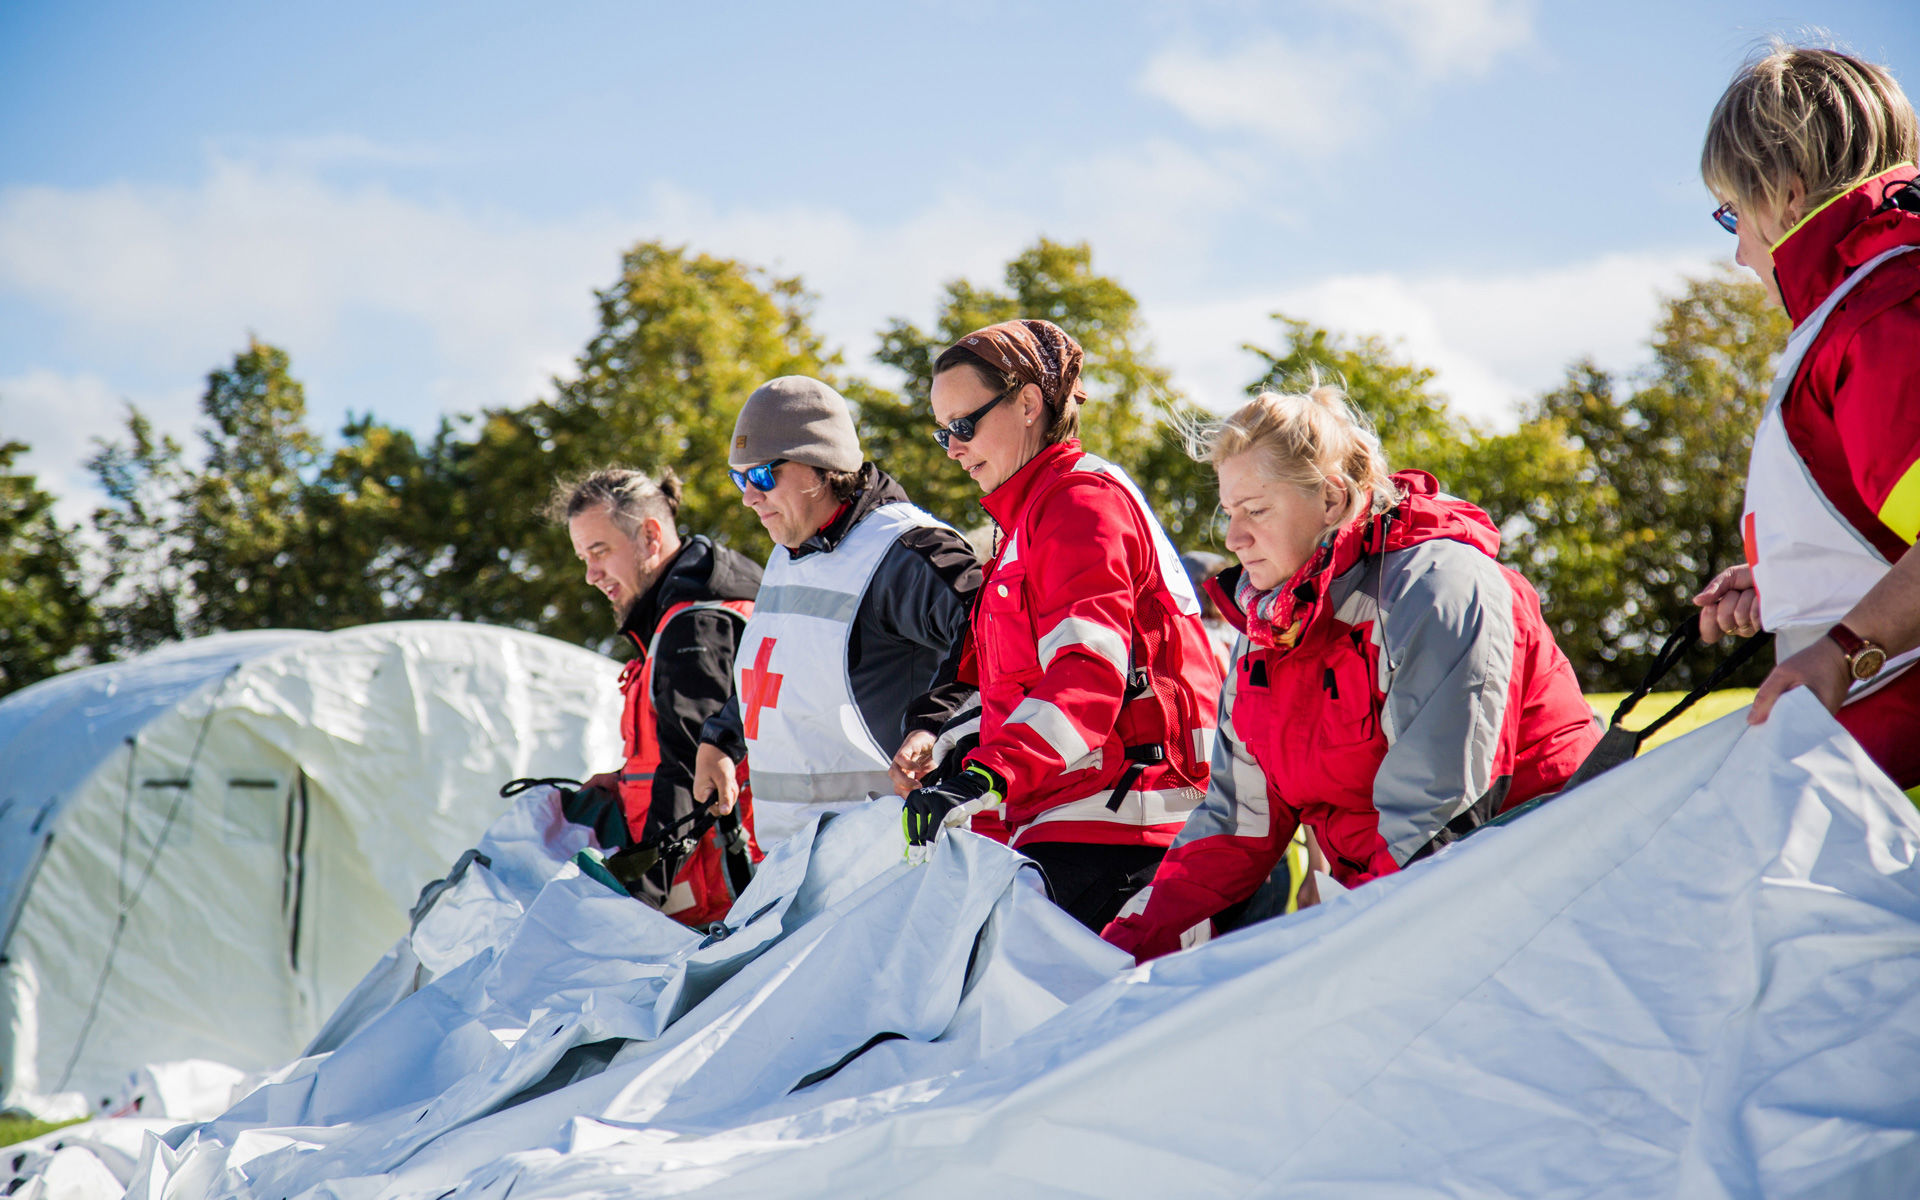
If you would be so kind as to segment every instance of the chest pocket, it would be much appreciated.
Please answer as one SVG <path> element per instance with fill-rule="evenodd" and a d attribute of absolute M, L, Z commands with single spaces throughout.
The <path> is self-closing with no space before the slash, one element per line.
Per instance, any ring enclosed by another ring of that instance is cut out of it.
<path fill-rule="evenodd" d="M 981 589 L 974 641 L 982 664 L 990 678 L 1020 683 L 1029 683 L 1040 674 L 1035 635 L 1025 596 L 1023 568 L 1016 566 L 995 571 Z"/>
<path fill-rule="evenodd" d="M 1319 653 L 1304 690 L 1316 700 L 1320 718 L 1312 723 L 1314 743 L 1325 747 L 1351 746 L 1372 740 L 1380 733 L 1380 705 L 1374 693 L 1372 650 L 1366 630 L 1356 627 L 1339 631 Z"/>

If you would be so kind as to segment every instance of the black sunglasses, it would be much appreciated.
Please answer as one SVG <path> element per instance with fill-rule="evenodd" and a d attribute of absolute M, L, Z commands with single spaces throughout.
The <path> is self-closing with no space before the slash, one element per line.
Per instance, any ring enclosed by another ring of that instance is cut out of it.
<path fill-rule="evenodd" d="M 1738 214 L 1734 211 L 1731 201 L 1723 204 L 1711 212 L 1712 217 L 1725 231 L 1738 235 Z"/>
<path fill-rule="evenodd" d="M 979 420 L 1002 401 L 1015 394 L 1023 387 L 1024 383 L 1016 383 L 1013 387 L 1000 394 L 983 406 L 933 431 L 933 437 L 943 449 L 949 448 L 951 438 L 963 443 L 970 442 L 976 434 Z"/>
<path fill-rule="evenodd" d="M 729 468 L 729 475 L 741 492 L 745 492 L 749 483 L 762 492 L 770 492 L 775 487 L 775 468 L 787 462 L 783 457 L 749 468 L 745 471 Z"/>

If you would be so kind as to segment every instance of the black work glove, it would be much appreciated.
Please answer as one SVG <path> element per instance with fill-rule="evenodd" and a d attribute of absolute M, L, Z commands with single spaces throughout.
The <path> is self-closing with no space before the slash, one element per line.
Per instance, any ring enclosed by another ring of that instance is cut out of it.
<path fill-rule="evenodd" d="M 993 772 L 978 764 L 969 764 L 966 769 L 938 785 L 916 789 L 906 797 L 903 810 L 903 826 L 909 845 L 923 845 L 933 841 L 949 813 L 954 809 L 986 797 L 996 804 L 1004 797 L 1004 785 Z"/>

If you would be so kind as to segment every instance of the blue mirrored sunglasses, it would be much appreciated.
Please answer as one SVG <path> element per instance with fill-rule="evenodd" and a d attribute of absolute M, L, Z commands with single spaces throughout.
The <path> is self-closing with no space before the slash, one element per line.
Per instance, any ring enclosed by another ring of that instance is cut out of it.
<path fill-rule="evenodd" d="M 1730 201 L 1721 205 L 1712 212 L 1712 218 L 1724 229 L 1729 233 L 1737 235 L 1738 231 L 1738 217 Z"/>
<path fill-rule="evenodd" d="M 743 494 L 749 485 L 763 492 L 771 491 L 775 485 L 775 469 L 789 460 L 781 458 L 749 468 L 744 471 L 729 468 L 729 476 Z"/>
<path fill-rule="evenodd" d="M 1020 390 L 1025 385 L 1016 383 L 1013 387 L 1002 393 L 979 408 L 933 431 L 933 437 L 943 449 L 949 448 L 950 440 L 956 439 L 963 443 L 970 442 L 975 435 L 979 420 L 997 405 Z"/>

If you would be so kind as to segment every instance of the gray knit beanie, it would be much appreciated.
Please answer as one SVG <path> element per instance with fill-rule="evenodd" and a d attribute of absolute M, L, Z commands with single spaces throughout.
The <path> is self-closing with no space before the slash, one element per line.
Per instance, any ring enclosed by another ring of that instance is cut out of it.
<path fill-rule="evenodd" d="M 863 456 L 848 404 L 836 390 L 819 380 L 798 375 L 775 378 L 751 393 L 738 415 L 728 458 L 731 467 L 742 469 L 779 459 L 835 471 L 856 471 L 862 466 Z"/>

